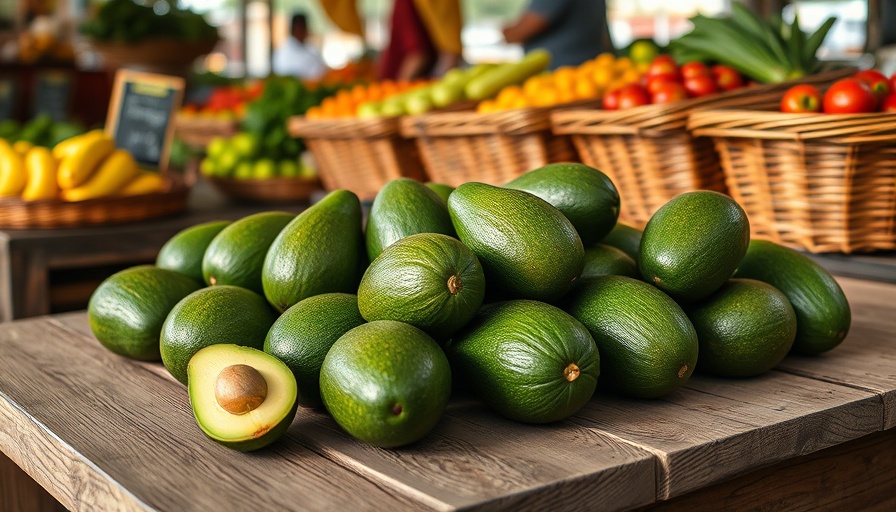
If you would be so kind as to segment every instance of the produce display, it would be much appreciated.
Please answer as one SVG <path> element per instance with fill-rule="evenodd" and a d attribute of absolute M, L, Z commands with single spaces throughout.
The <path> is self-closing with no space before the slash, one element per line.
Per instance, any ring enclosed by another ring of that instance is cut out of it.
<path fill-rule="evenodd" d="M 849 304 L 833 277 L 806 256 L 771 242 L 750 239 L 749 220 L 734 199 L 716 192 L 698 191 L 678 195 L 655 212 L 643 231 L 618 223 L 619 195 L 615 186 L 601 171 L 579 164 L 557 164 L 533 170 L 502 187 L 470 182 L 453 189 L 401 179 L 387 183 L 378 194 L 365 223 L 359 200 L 353 193 L 337 189 L 298 215 L 269 211 L 232 222 L 219 221 L 197 225 L 174 236 L 161 251 L 156 265 L 132 268 L 111 276 L 94 293 L 87 312 L 91 328 L 103 346 L 126 357 L 160 360 L 175 378 L 185 384 L 197 424 L 210 439 L 244 452 L 264 447 L 286 432 L 299 407 L 323 407 L 350 436 L 379 447 L 400 447 L 425 437 L 439 422 L 454 386 L 470 391 L 496 413 L 523 423 L 552 423 L 576 413 L 595 393 L 612 392 L 630 398 L 658 398 L 676 392 L 695 371 L 733 378 L 755 376 L 772 369 L 788 353 L 818 354 L 835 348 L 848 334 L 851 316 Z"/>
<path fill-rule="evenodd" d="M 207 99 L 201 103 L 187 103 L 178 111 L 178 115 L 189 118 L 195 116 L 228 119 L 238 119 L 244 117 L 247 104 L 259 98 L 263 91 L 264 81 L 258 81 L 248 84 L 237 84 L 215 87 L 209 94 Z"/>
<path fill-rule="evenodd" d="M 218 30 L 209 24 L 203 16 L 189 9 L 181 9 L 173 2 L 166 2 L 167 10 L 156 4 L 146 4 L 138 3 L 133 0 L 109 0 L 98 6 L 93 16 L 79 28 L 83 34 L 97 41 L 116 41 L 132 43 L 152 38 L 167 37 L 189 41 L 218 40 Z"/>
<path fill-rule="evenodd" d="M 424 87 L 428 83 L 424 81 L 400 81 L 385 80 L 366 84 L 357 84 L 350 88 L 343 88 L 331 96 L 323 99 L 319 105 L 309 108 L 306 114 L 307 119 L 324 119 L 360 117 L 359 107 L 365 104 L 388 99 L 404 93 Z"/>
<path fill-rule="evenodd" d="M 131 195 L 144 194 L 163 190 L 165 186 L 163 178 L 157 173 L 140 170 L 133 156 L 125 150 L 115 148 L 113 140 L 99 129 L 61 141 L 51 148 L 33 145 L 22 139 L 11 145 L 0 138 L 0 197 L 18 196 L 27 201 L 54 199 L 73 202 L 113 195 Z"/>
<path fill-rule="evenodd" d="M 33 146 L 51 147 L 65 140 L 85 132 L 85 128 L 80 124 L 73 122 L 63 122 L 55 121 L 48 115 L 44 114 L 38 116 L 23 124 L 11 119 L 0 121 L 0 138 L 23 149 Z"/>
<path fill-rule="evenodd" d="M 785 92 L 781 102 L 781 111 L 788 113 L 816 113 L 821 112 L 829 114 L 857 114 L 879 112 L 896 112 L 896 73 L 888 77 L 876 69 L 869 69 L 856 72 L 853 76 L 839 80 L 823 91 L 816 86 L 805 84 L 793 86 Z"/>

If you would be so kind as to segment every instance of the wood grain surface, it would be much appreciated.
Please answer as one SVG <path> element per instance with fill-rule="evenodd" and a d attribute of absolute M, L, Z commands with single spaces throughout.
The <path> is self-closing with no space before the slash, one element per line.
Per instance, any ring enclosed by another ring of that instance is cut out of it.
<path fill-rule="evenodd" d="M 874 434 L 893 427 L 896 384 L 896 286 L 840 279 L 853 307 L 853 328 L 843 346 L 817 358 L 789 357 L 778 369 L 755 379 L 731 380 L 695 375 L 684 388 L 661 400 L 629 400 L 600 392 L 576 416 L 552 425 L 524 425 L 505 420 L 471 398 L 455 397 L 435 430 L 421 442 L 394 451 L 375 448 L 350 438 L 323 412 L 301 408 L 286 437 L 269 449 L 250 454 L 232 452 L 206 439 L 195 424 L 184 389 L 157 363 L 136 363 L 109 353 L 92 337 L 83 312 L 2 325 L 0 335 L 0 449 L 72 510 L 119 509 L 204 510 L 285 509 L 381 510 L 386 509 L 618 510 L 650 505 L 710 510 L 769 509 L 808 510 L 814 505 L 841 505 L 851 491 L 870 504 L 874 489 L 886 491 L 896 488 L 895 473 L 876 474 L 896 464 L 896 429 Z M 819 495 L 810 500 L 800 496 L 803 491 Z M 750 493 L 765 493 L 751 501 Z"/>

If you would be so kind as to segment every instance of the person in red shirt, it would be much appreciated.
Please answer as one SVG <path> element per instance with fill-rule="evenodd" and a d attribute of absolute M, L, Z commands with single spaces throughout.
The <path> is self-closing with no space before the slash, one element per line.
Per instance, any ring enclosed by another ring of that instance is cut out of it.
<path fill-rule="evenodd" d="M 395 0 L 390 23 L 390 37 L 389 42 L 381 57 L 380 66 L 380 79 L 411 80 L 431 76 L 438 60 L 438 51 L 421 18 L 412 0 Z"/>

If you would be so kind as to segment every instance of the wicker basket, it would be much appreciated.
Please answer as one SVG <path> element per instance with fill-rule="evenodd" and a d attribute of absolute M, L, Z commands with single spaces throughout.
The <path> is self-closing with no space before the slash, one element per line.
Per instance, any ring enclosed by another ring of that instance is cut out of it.
<path fill-rule="evenodd" d="M 240 179 L 216 177 L 206 177 L 221 193 L 236 201 L 270 204 L 292 203 L 308 201 L 314 192 L 321 189 L 321 183 L 317 178 L 287 177 L 277 177 L 266 179 Z"/>
<path fill-rule="evenodd" d="M 157 37 L 133 43 L 116 42 L 90 41 L 91 47 L 102 56 L 104 66 L 108 69 L 129 68 L 143 71 L 184 76 L 189 73 L 190 66 L 198 58 L 211 52 L 219 40 L 190 41 L 167 37 Z"/>
<path fill-rule="evenodd" d="M 406 117 L 402 122 L 402 134 L 416 140 L 426 172 L 432 181 L 455 186 L 471 181 L 502 185 L 528 171 L 554 162 L 579 161 L 570 138 L 551 135 L 550 113 L 556 109 L 593 106 L 598 102 L 590 101 L 565 106 L 524 108 L 486 114 L 482 114 L 472 110 L 452 112 L 434 112 L 417 116 Z"/>
<path fill-rule="evenodd" d="M 826 72 L 791 82 L 742 88 L 728 92 L 661 105 L 650 105 L 618 111 L 588 110 L 556 111 L 551 117 L 554 133 L 571 136 L 582 162 L 605 172 L 618 187 L 622 201 L 620 218 L 633 225 L 643 227 L 655 211 L 673 197 L 684 192 L 701 189 L 726 192 L 724 177 L 718 157 L 710 140 L 694 137 L 687 129 L 688 116 L 692 111 L 709 108 L 741 108 L 760 109 L 778 107 L 782 92 L 797 83 L 827 84 L 852 73 L 853 69 Z"/>
<path fill-rule="evenodd" d="M 288 120 L 289 133 L 295 137 L 301 137 L 314 156 L 320 178 L 327 190 L 346 189 L 356 193 L 362 201 L 371 201 L 385 183 L 403 176 L 423 181 L 427 179 L 413 141 L 400 137 L 398 118 L 311 120 L 298 116 Z"/>
<path fill-rule="evenodd" d="M 169 174 L 167 191 L 131 196 L 112 196 L 76 202 L 67 202 L 55 199 L 40 200 L 27 202 L 13 197 L 0 199 L 0 228 L 9 229 L 49 229 L 125 223 L 172 215 L 181 212 L 186 208 L 190 188 L 181 178 Z"/>
<path fill-rule="evenodd" d="M 693 113 L 689 126 L 696 135 L 711 137 L 720 156 L 730 194 L 744 207 L 749 217 L 754 236 L 814 252 L 846 252 L 896 249 L 896 114 L 829 115 L 732 110 L 709 110 Z"/>
<path fill-rule="evenodd" d="M 217 137 L 228 138 L 236 134 L 239 128 L 239 120 L 210 117 L 199 115 L 188 116 L 178 115 L 175 119 L 175 137 L 179 139 L 192 148 L 204 151 L 212 140 Z"/>

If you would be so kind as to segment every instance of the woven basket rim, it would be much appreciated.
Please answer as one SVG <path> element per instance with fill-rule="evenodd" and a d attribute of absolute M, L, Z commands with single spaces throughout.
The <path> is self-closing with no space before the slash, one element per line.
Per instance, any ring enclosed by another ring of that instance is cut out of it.
<path fill-rule="evenodd" d="M 812 113 L 787 113 L 765 110 L 727 109 L 711 109 L 691 113 L 688 122 L 688 128 L 696 136 L 727 137 L 747 137 L 765 139 L 826 140 L 856 143 L 865 141 L 872 142 L 883 137 L 896 136 L 896 113 L 836 114 Z"/>
<path fill-rule="evenodd" d="M 320 119 L 309 119 L 304 116 L 292 116 L 287 121 L 288 131 L 291 136 L 299 138 L 317 138 L 350 139 L 370 137 L 385 137 L 399 135 L 399 129 L 400 117 L 352 118 Z"/>

